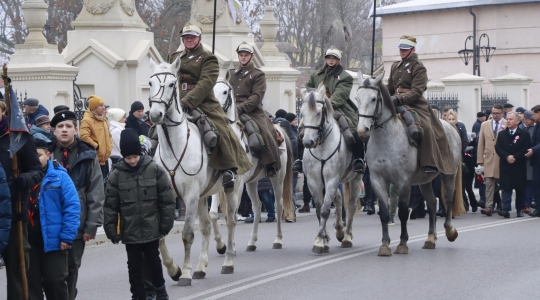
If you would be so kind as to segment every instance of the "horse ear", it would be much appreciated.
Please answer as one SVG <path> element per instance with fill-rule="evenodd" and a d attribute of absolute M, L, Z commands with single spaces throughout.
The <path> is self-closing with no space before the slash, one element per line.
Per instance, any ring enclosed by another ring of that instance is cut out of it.
<path fill-rule="evenodd" d="M 318 87 L 317 89 L 317 93 L 320 94 L 326 94 L 325 85 L 324 87 L 324 82 L 321 82 Z"/>
<path fill-rule="evenodd" d="M 375 78 L 375 80 L 378 86 L 381 83 L 384 77 L 385 72 L 383 71 L 380 75 Z"/>
<path fill-rule="evenodd" d="M 178 71 L 180 68 L 180 56 L 178 56 L 173 62 L 171 65 L 175 74 L 179 72 Z"/>
<path fill-rule="evenodd" d="M 230 78 L 230 73 L 227 69 L 225 76 L 225 81 L 229 82 Z"/>
<path fill-rule="evenodd" d="M 154 70 L 157 65 L 151 57 L 150 59 L 150 66 L 151 70 Z"/>

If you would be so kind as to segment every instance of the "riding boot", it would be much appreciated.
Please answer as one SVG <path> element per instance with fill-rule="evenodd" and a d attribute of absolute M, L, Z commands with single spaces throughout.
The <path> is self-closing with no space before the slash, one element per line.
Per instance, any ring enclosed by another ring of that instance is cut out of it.
<path fill-rule="evenodd" d="M 303 173 L 303 166 L 302 161 L 304 150 L 304 146 L 302 142 L 298 142 L 297 153 L 298 151 L 298 159 L 293 163 L 292 170 L 294 172 Z"/>
<path fill-rule="evenodd" d="M 236 178 L 235 179 L 235 174 L 234 170 L 224 170 L 222 174 L 222 184 L 224 188 L 224 192 L 227 193 L 231 193 L 234 189 L 235 182 Z"/>
<path fill-rule="evenodd" d="M 352 149 L 353 159 L 352 166 L 353 164 L 353 171 L 358 173 L 362 173 L 362 175 L 365 171 L 364 152 L 364 142 L 359 138 L 361 137 L 357 137 Z"/>
<path fill-rule="evenodd" d="M 417 122 L 415 120 L 414 116 L 411 111 L 407 110 L 407 108 L 403 105 L 401 105 L 396 107 L 396 112 L 400 114 L 401 114 L 402 118 L 405 122 L 406 126 L 408 127 L 407 131 L 409 136 L 413 139 L 418 146 L 419 146 L 422 140 L 422 134 L 418 127 L 419 126 Z"/>
<path fill-rule="evenodd" d="M 267 165 L 266 168 L 266 177 L 271 178 L 277 176 L 277 172 L 275 168 L 271 165 Z"/>
<path fill-rule="evenodd" d="M 346 117 L 339 112 L 334 112 L 334 117 L 338 124 L 341 132 L 342 132 L 346 145 L 350 147 L 351 145 L 352 147 L 355 142 L 355 138 L 352 132 L 351 131 L 350 125 Z"/>

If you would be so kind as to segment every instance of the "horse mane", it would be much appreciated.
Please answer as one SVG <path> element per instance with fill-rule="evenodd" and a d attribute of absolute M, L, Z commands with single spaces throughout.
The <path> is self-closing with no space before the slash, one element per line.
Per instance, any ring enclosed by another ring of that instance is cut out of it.
<path fill-rule="evenodd" d="M 392 118 L 396 118 L 397 114 L 393 103 L 391 99 L 391 96 L 386 86 L 381 81 L 378 86 L 380 93 L 381 94 L 376 97 L 382 97 L 382 101 L 384 106 L 389 108 L 391 112 L 392 116 Z M 378 87 L 376 86 L 372 86 L 370 81 L 376 79 L 373 77 L 370 78 L 367 78 L 363 81 L 362 86 L 366 88 L 374 87 Z"/>
<path fill-rule="evenodd" d="M 309 93 L 307 101 L 309 109 L 314 112 L 317 110 L 316 103 L 317 105 L 317 99 L 315 98 L 315 94 L 317 90 L 317 89 L 308 88 L 306 92 Z M 326 108 L 328 115 L 332 115 L 333 117 L 334 111 L 331 102 L 328 97 L 325 96 L 327 95 L 323 95 L 323 101 L 325 102 Z"/>

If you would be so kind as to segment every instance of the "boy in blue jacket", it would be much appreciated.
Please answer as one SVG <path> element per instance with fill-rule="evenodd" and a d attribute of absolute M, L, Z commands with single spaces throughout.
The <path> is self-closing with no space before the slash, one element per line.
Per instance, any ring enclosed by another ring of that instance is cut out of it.
<path fill-rule="evenodd" d="M 32 188 L 28 209 L 29 218 L 28 229 L 28 241 L 31 247 L 29 254 L 30 262 L 27 274 L 28 283 L 29 299 L 43 299 L 43 290 L 47 299 L 68 300 L 68 288 L 66 280 L 68 276 L 68 252 L 77 234 L 80 221 L 80 204 L 78 195 L 74 185 L 65 168 L 61 166 L 58 162 L 49 160 L 51 154 L 48 150 L 47 142 L 36 138 L 35 143 L 38 157 L 42 165 L 45 176 L 42 182 Z"/>

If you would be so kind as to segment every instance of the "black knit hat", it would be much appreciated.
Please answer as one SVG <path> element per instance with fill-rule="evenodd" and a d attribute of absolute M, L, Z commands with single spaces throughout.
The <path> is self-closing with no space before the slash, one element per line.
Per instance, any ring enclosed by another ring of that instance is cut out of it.
<path fill-rule="evenodd" d="M 477 114 L 477 118 L 483 117 L 487 117 L 486 113 L 482 112 L 478 112 Z"/>
<path fill-rule="evenodd" d="M 140 101 L 136 101 L 132 103 L 130 112 L 132 112 L 132 113 L 139 110 L 144 110 L 144 106 Z"/>
<path fill-rule="evenodd" d="M 53 118 L 50 123 L 51 127 L 55 128 L 58 123 L 68 120 L 76 120 L 76 116 L 74 112 L 68 111 L 64 111 L 57 113 Z"/>
<path fill-rule="evenodd" d="M 142 151 L 141 145 L 139 140 L 139 136 L 136 131 L 130 128 L 127 128 L 121 132 L 120 147 L 120 152 L 124 158 L 131 155 L 141 155 Z"/>
<path fill-rule="evenodd" d="M 285 117 L 286 120 L 290 122 L 292 122 L 297 118 L 295 114 L 293 113 L 287 113 Z"/>
<path fill-rule="evenodd" d="M 43 149 L 48 150 L 48 146 L 47 142 L 41 139 L 36 139 L 34 140 L 34 144 L 37 150 L 38 149 Z"/>
<path fill-rule="evenodd" d="M 275 116 L 277 118 L 285 118 L 287 114 L 287 110 L 286 112 L 284 109 L 280 109 L 276 111 Z"/>

